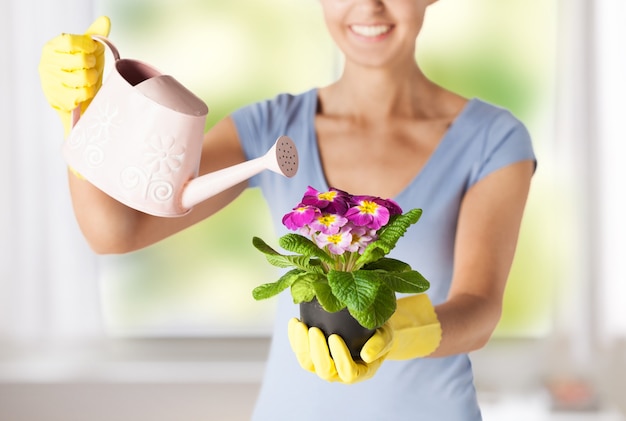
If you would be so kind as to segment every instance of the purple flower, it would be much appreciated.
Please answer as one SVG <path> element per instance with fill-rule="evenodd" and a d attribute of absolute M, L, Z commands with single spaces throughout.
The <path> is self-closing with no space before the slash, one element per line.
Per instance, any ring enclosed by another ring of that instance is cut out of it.
<path fill-rule="evenodd" d="M 282 222 L 289 230 L 297 231 L 305 227 L 314 220 L 316 216 L 322 214 L 317 208 L 310 206 L 303 205 L 301 204 L 290 212 L 283 216 Z"/>
<path fill-rule="evenodd" d="M 320 192 L 309 185 L 300 204 L 284 216 L 282 222 L 287 228 L 313 240 L 321 248 L 326 248 L 331 254 L 340 255 L 346 252 L 362 254 L 364 250 L 370 243 L 378 238 L 377 230 L 388 223 L 392 215 L 402 214 L 401 208 L 395 201 L 374 196 L 354 196 L 344 191 L 332 187 L 327 192 Z"/>
<path fill-rule="evenodd" d="M 390 213 L 389 209 L 376 202 L 383 200 L 378 198 L 370 196 L 355 196 L 353 199 L 354 206 L 347 211 L 345 216 L 353 223 L 357 226 L 366 227 L 370 229 L 377 230 L 389 221 Z"/>
<path fill-rule="evenodd" d="M 332 188 L 326 192 L 320 192 L 309 185 L 302 200 L 303 204 L 316 207 L 325 212 L 343 215 L 349 207 L 348 201 L 350 200 L 350 195 L 347 193 L 338 189 Z"/>
<path fill-rule="evenodd" d="M 402 214 L 402 210 L 398 203 L 391 199 L 383 199 L 377 198 L 375 201 L 385 207 L 389 210 L 390 216 L 396 215 L 400 215 Z"/>

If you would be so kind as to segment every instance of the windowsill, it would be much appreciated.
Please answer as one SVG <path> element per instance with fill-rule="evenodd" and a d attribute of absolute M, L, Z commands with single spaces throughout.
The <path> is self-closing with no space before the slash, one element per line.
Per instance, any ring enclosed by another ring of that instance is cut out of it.
<path fill-rule="evenodd" d="M 595 410 L 579 411 L 565 411 L 551 410 L 549 400 L 544 393 L 538 392 L 526 394 L 499 394 L 484 396 L 479 394 L 480 405 L 484 421 L 499 421 L 503 420 L 512 421 L 524 421 L 528 420 L 539 421 L 626 421 L 616 408 L 604 408 Z"/>
<path fill-rule="evenodd" d="M 147 388 L 153 392 L 159 387 L 165 388 L 170 398 L 172 393 L 183 393 L 178 388 L 182 387 L 187 394 L 192 389 L 204 397 L 209 387 L 212 392 L 229 390 L 220 399 L 236 396 L 242 409 L 249 412 L 262 377 L 270 341 L 267 337 L 249 338 L 210 338 L 116 339 L 68 344 L 29 344 L 0 343 L 0 384 L 6 388 L 15 386 L 14 394 L 30 385 L 39 387 L 28 393 L 40 393 L 46 396 L 47 385 L 56 389 L 60 386 L 87 393 L 120 393 L 125 397 L 142 392 Z M 487 347 L 474 355 L 478 371 L 477 384 L 485 421 L 527 419 L 542 421 L 625 421 L 617 409 L 607 408 L 586 412 L 552 412 L 539 383 L 537 373 L 530 369 L 532 375 L 519 377 L 511 384 L 511 376 L 505 375 L 509 390 L 502 383 L 503 373 L 512 374 L 511 359 L 518 359 L 525 372 L 532 367 L 528 362 L 537 361 L 538 355 L 545 351 L 545 344 L 531 340 L 495 340 Z M 500 375 L 491 374 L 484 369 L 488 366 Z"/>
<path fill-rule="evenodd" d="M 270 340 L 266 338 L 213 338 L 179 339 L 111 339 L 102 341 L 56 344 L 28 344 L 0 343 L 0 382 L 173 382 L 228 383 L 257 383 L 261 381 Z"/>

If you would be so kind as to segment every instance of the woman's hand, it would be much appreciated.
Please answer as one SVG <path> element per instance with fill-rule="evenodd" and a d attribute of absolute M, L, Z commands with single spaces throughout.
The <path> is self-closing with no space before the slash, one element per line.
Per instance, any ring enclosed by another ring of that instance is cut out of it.
<path fill-rule="evenodd" d="M 101 86 L 104 66 L 104 46 L 93 39 L 91 35 L 108 36 L 110 29 L 110 21 L 108 17 L 102 16 L 95 20 L 83 35 L 68 34 L 64 33 L 52 39 L 44 45 L 39 65 L 39 71 L 42 88 L 48 102 L 60 116 L 67 136 L 72 125 L 72 112 L 77 106 L 81 105 L 81 113 L 85 110 Z"/>

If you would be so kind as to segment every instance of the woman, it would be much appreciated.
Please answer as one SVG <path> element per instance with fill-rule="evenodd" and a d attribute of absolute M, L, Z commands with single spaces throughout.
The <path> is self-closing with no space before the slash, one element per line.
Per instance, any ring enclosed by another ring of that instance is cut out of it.
<path fill-rule="evenodd" d="M 289 180 L 267 171 L 197 206 L 185 217 L 164 219 L 146 215 L 118 203 L 73 173 L 69 180 L 76 217 L 91 247 L 98 253 L 124 253 L 146 247 L 208 217 L 232 201 L 247 187 L 260 187 L 270 207 L 277 229 L 281 230 L 280 218 L 299 200 L 309 184 L 322 191 L 334 187 L 355 194 L 367 194 L 396 200 L 403 209 L 422 208 L 425 213 L 398 244 L 393 255 L 419 269 L 431 283 L 427 301 L 416 306 L 412 296 L 399 299 L 398 317 L 378 332 L 362 354 L 364 362 L 355 362 L 345 356 L 340 339 L 329 346 L 295 318 L 298 312 L 287 293 L 281 295 L 266 373 L 254 416 L 255 420 L 403 420 L 472 421 L 481 420 L 468 353 L 485 345 L 500 317 L 504 289 L 516 245 L 519 228 L 536 160 L 526 128 L 507 111 L 475 99 L 466 99 L 428 81 L 415 61 L 416 42 L 428 6 L 437 0 L 320 0 L 328 30 L 345 57 L 345 66 L 336 83 L 296 95 L 287 94 L 240 109 L 207 131 L 203 146 L 200 173 L 206 173 L 262 155 L 279 135 L 288 135 L 296 142 L 301 162 L 297 176 Z M 64 34 L 45 46 L 40 67 L 43 88 L 50 103 L 60 112 L 67 130 L 70 110 L 81 102 L 84 108 L 100 85 L 103 50 L 87 36 Z M 108 35 L 109 21 L 102 17 L 87 32 Z"/>

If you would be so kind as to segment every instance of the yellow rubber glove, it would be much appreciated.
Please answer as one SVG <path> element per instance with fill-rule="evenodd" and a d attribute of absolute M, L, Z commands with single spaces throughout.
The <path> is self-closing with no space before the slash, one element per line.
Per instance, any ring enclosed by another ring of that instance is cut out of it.
<path fill-rule="evenodd" d="M 347 384 L 353 384 L 371 378 L 382 364 L 383 358 L 367 363 L 353 360 L 343 339 L 338 335 L 334 334 L 329 336 L 328 341 L 321 329 L 314 327 L 310 328 L 296 318 L 292 318 L 288 325 L 288 335 L 291 346 L 301 367 L 306 370 L 316 374 L 321 378 L 330 382 L 339 382 Z"/>
<path fill-rule="evenodd" d="M 104 63 L 104 45 L 92 39 L 90 35 L 108 36 L 110 29 L 110 21 L 108 17 L 102 16 L 95 20 L 83 35 L 68 34 L 64 33 L 52 39 L 44 45 L 39 65 L 39 71 L 42 88 L 48 102 L 60 116 L 67 136 L 72 125 L 72 111 L 80 104 L 83 113 L 101 86 L 102 82 Z"/>
<path fill-rule="evenodd" d="M 442 336 L 442 330 L 433 306 L 427 294 L 419 294 L 397 299 L 397 307 L 395 312 L 385 325 L 378 329 L 372 338 L 366 343 L 361 351 L 361 358 L 365 361 L 377 360 L 381 358 L 393 360 L 402 360 L 425 357 L 433 353 L 439 346 Z"/>
<path fill-rule="evenodd" d="M 442 335 L 441 327 L 429 297 L 425 293 L 398 299 L 397 309 L 387 323 L 377 330 L 364 346 L 360 354 L 362 361 L 354 361 L 342 338 L 337 335 L 331 335 L 327 341 L 322 331 L 314 327 L 310 328 L 295 318 L 291 319 L 288 326 L 289 341 L 298 361 L 302 368 L 316 374 L 322 379 L 332 382 L 337 381 L 350 384 L 371 378 L 386 359 L 403 360 L 428 356 L 438 348 Z"/>

